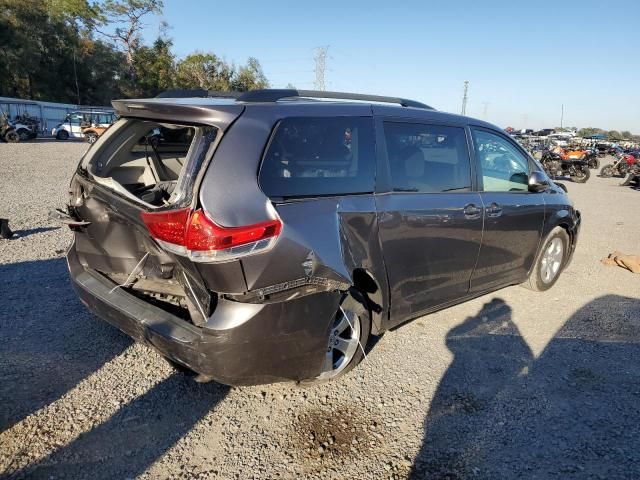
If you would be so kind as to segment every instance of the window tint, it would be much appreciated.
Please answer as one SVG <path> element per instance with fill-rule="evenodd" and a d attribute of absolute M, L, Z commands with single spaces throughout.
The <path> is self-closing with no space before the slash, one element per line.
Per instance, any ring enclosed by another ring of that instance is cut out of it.
<path fill-rule="evenodd" d="M 469 191 L 471 187 L 470 163 L 464 129 L 460 127 L 454 127 L 396 122 L 385 122 L 384 127 L 393 191 L 425 192 L 432 193 L 462 191 Z"/>
<path fill-rule="evenodd" d="M 473 135 L 476 153 L 481 167 L 483 179 L 484 191 L 502 192 L 515 191 L 528 191 L 528 177 L 529 173 L 528 160 L 515 146 L 501 136 L 481 130 L 473 130 Z"/>
<path fill-rule="evenodd" d="M 260 186 L 267 195 L 273 197 L 285 197 L 331 195 L 372 192 L 374 188 L 375 168 L 375 159 L 373 122 L 371 118 L 359 117 L 325 117 L 321 118 L 290 118 L 282 120 L 278 126 L 267 151 L 259 175 Z"/>

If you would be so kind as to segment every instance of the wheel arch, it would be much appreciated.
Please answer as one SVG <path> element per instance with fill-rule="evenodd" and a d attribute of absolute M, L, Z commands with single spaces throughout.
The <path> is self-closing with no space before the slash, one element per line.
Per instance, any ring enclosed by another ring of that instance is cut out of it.
<path fill-rule="evenodd" d="M 363 296 L 371 316 L 371 333 L 378 335 L 384 331 L 382 317 L 385 310 L 383 303 L 382 287 L 371 272 L 364 268 L 359 267 L 352 270 L 352 283 L 354 288 Z"/>

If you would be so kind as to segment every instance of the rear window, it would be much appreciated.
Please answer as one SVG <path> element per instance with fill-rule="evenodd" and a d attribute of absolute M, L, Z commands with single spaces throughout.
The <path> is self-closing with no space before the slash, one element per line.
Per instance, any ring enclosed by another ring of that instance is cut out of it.
<path fill-rule="evenodd" d="M 83 162 L 83 166 L 106 185 L 115 189 L 122 193 L 126 192 L 150 205 L 159 207 L 188 200 L 197 174 L 204 160 L 205 155 L 216 135 L 216 128 L 163 123 L 147 120 L 122 119 L 101 137 Z"/>
<path fill-rule="evenodd" d="M 312 118 L 285 118 L 278 125 L 265 155 L 259 175 L 259 183 L 266 196 L 283 198 L 294 197 L 335 195 L 373 192 L 375 177 L 375 154 L 373 120 L 369 117 L 324 117 Z"/>

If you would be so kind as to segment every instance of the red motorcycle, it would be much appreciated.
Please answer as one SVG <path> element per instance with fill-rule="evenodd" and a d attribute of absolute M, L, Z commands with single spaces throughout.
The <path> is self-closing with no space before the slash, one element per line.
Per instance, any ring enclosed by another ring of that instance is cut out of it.
<path fill-rule="evenodd" d="M 624 177 L 628 174 L 630 169 L 636 164 L 636 159 L 633 155 L 621 153 L 616 158 L 613 164 L 607 165 L 602 168 L 600 172 L 600 176 L 606 178 L 614 176 Z"/>

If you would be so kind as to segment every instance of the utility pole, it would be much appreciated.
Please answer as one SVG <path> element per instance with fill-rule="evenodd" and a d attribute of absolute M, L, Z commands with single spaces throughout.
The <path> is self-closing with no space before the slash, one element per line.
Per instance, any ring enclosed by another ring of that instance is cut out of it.
<path fill-rule="evenodd" d="M 315 63 L 315 77 L 314 88 L 319 91 L 323 91 L 326 90 L 325 77 L 326 62 L 329 46 L 316 47 L 316 53 L 314 57 Z"/>
<path fill-rule="evenodd" d="M 563 126 L 564 109 L 564 105 L 562 103 L 561 108 L 561 116 L 560 127 L 562 130 Z"/>
<path fill-rule="evenodd" d="M 490 102 L 484 102 L 482 103 L 483 107 L 483 119 L 485 119 L 486 121 L 487 116 L 488 108 L 490 104 Z"/>
<path fill-rule="evenodd" d="M 77 104 L 79 105 L 81 104 L 80 93 L 77 74 L 76 63 L 76 55 L 75 46 L 73 49 L 73 60 L 74 74 L 76 90 L 77 98 Z"/>
<path fill-rule="evenodd" d="M 468 96 L 467 97 L 469 81 L 464 81 L 464 88 L 463 92 L 462 105 L 461 114 L 465 116 L 466 111 L 466 107 Z"/>

